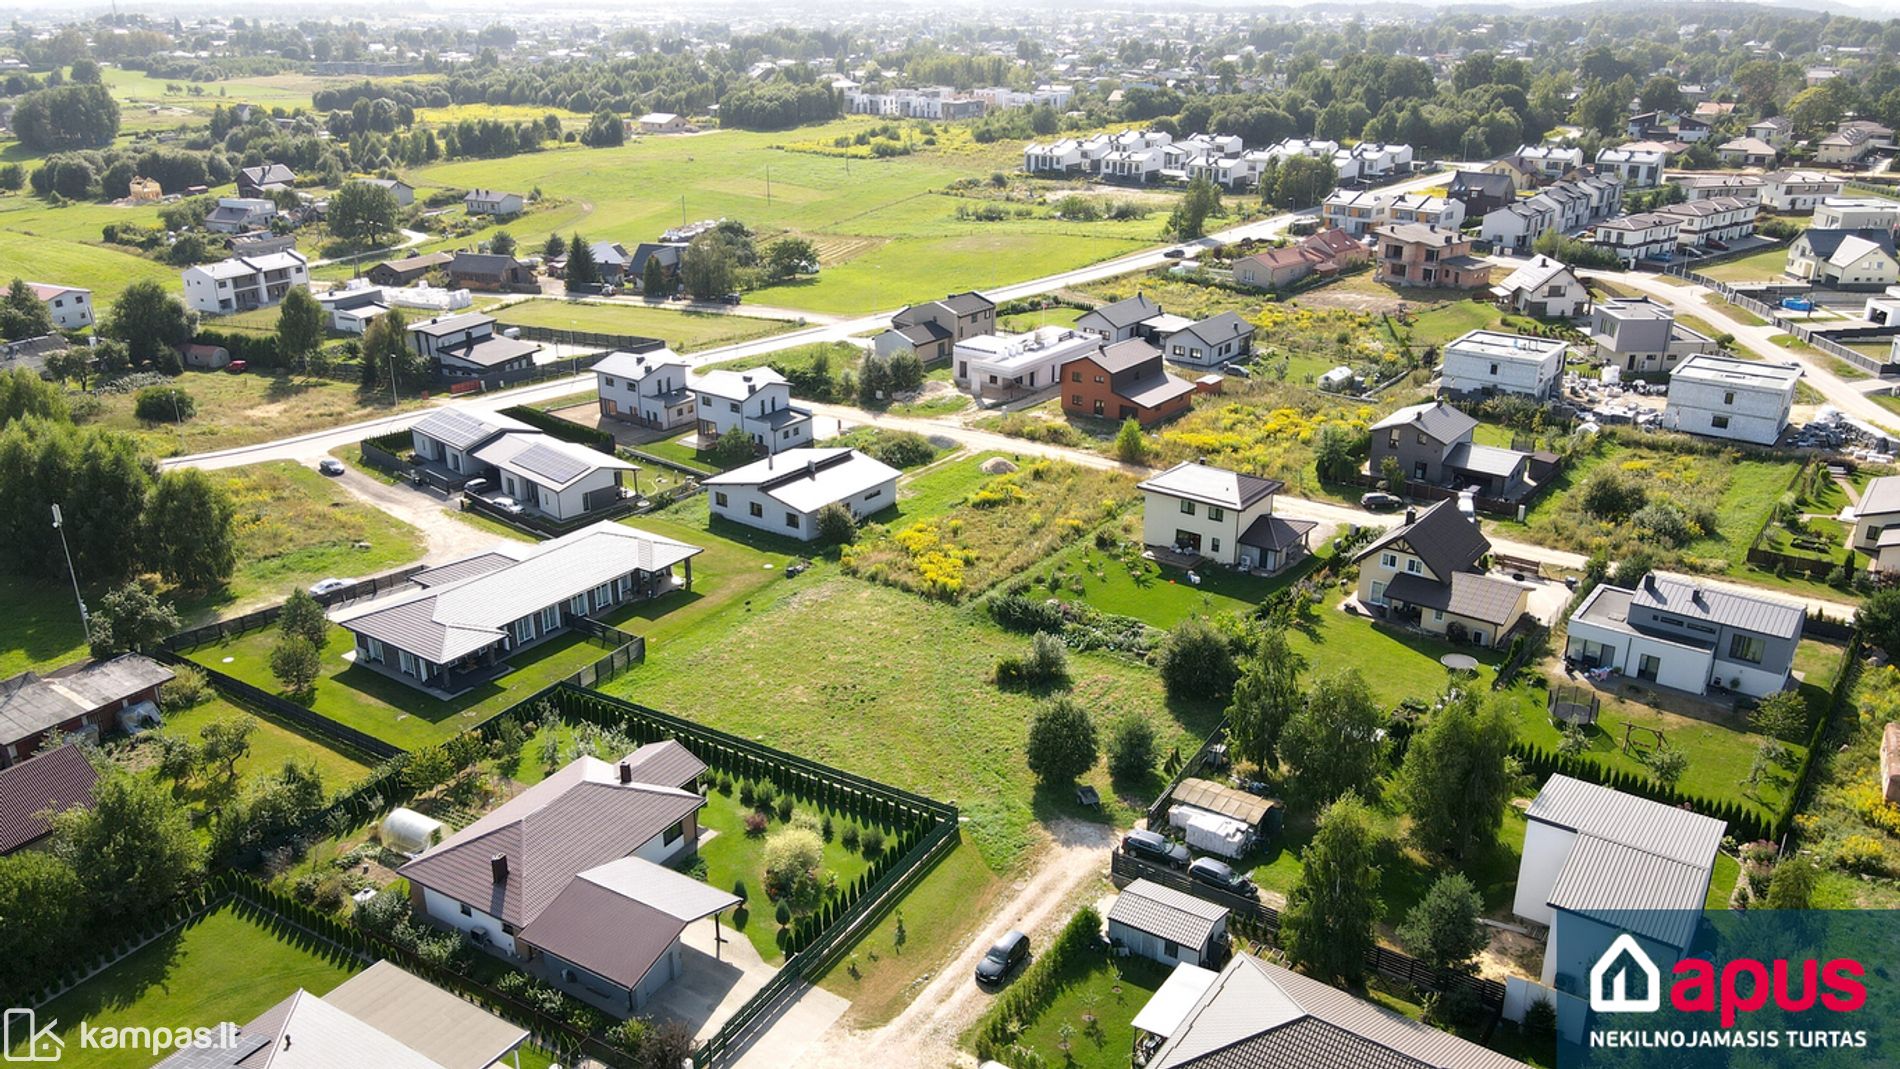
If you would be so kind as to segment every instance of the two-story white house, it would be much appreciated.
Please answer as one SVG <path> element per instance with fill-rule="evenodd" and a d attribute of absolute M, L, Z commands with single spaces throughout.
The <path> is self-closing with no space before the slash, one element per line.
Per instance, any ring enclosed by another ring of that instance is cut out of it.
<path fill-rule="evenodd" d="M 1631 589 L 1601 583 L 1569 619 L 1565 657 L 1590 668 L 1610 668 L 1635 679 L 1695 694 L 1718 690 L 1759 698 L 1793 686 L 1792 667 L 1806 620 L 1804 607 L 1761 595 L 1708 586 L 1686 576 L 1651 571 Z"/>
<path fill-rule="evenodd" d="M 1799 170 L 1781 170 L 1763 174 L 1760 200 L 1763 206 L 1782 213 L 1812 211 L 1824 198 L 1840 194 L 1843 188 L 1842 180 L 1817 171 Z"/>
<path fill-rule="evenodd" d="M 1571 268 L 1562 262 L 1540 254 L 1492 287 L 1491 291 L 1499 307 L 1532 317 L 1570 319 L 1581 315 L 1590 303 L 1589 291 Z"/>
<path fill-rule="evenodd" d="M 1789 245 L 1785 269 L 1788 275 L 1809 281 L 1816 285 L 1849 290 L 1878 290 L 1900 281 L 1900 259 L 1897 255 L 1893 231 L 1881 228 L 1853 230 L 1811 228 L 1801 232 Z"/>
<path fill-rule="evenodd" d="M 1643 260 L 1667 259 L 1673 256 L 1678 247 L 1681 222 L 1677 217 L 1659 212 L 1644 212 L 1602 221 L 1595 228 L 1593 244 L 1614 254 L 1627 267 Z"/>
<path fill-rule="evenodd" d="M 92 293 L 89 289 L 46 283 L 28 282 L 27 286 L 47 309 L 55 327 L 61 330 L 80 330 L 93 325 L 95 321 Z"/>
<path fill-rule="evenodd" d="M 1031 173 L 1054 173 L 1063 174 L 1087 170 L 1081 144 L 1074 139 L 1064 138 L 1051 143 L 1033 143 L 1024 148 L 1024 171 Z"/>
<path fill-rule="evenodd" d="M 1711 354 L 1696 354 L 1682 361 L 1670 375 L 1667 404 L 1661 421 L 1667 429 L 1764 445 L 1774 445 L 1787 425 L 1795 391 L 1802 372 L 1798 365 L 1781 365 Z"/>
<path fill-rule="evenodd" d="M 1561 382 L 1566 345 L 1561 339 L 1543 338 L 1476 329 L 1448 343 L 1442 351 L 1441 389 L 1454 394 L 1487 393 L 1514 393 L 1542 399 L 1554 396 Z"/>
<path fill-rule="evenodd" d="M 1456 499 L 1446 499 L 1418 512 L 1408 511 L 1404 523 L 1380 536 L 1353 557 L 1361 572 L 1356 593 L 1358 603 L 1392 623 L 1416 627 L 1429 633 L 1492 648 L 1516 626 L 1528 610 L 1529 586 L 1484 573 L 1484 559 L 1492 547 L 1474 522 L 1460 513 Z"/>
<path fill-rule="evenodd" d="M 292 286 L 308 285 L 307 258 L 294 249 L 281 252 L 247 257 L 234 257 L 221 261 L 187 267 L 181 273 L 186 303 L 192 310 L 211 315 L 227 314 L 278 303 Z"/>
<path fill-rule="evenodd" d="M 1523 145 L 1516 150 L 1516 158 L 1526 164 L 1540 176 L 1549 180 L 1556 180 L 1571 172 L 1583 167 L 1584 157 L 1583 149 L 1573 146 L 1547 145 Z"/>
<path fill-rule="evenodd" d="M 1222 565 L 1267 573 L 1276 572 L 1310 552 L 1309 537 L 1316 524 L 1309 521 L 1291 520 L 1273 515 L 1273 496 L 1285 486 L 1281 481 L 1231 471 L 1198 460 L 1181 462 L 1139 484 L 1143 497 L 1144 543 L 1174 554 L 1207 559 Z"/>
<path fill-rule="evenodd" d="M 1600 150 L 1595 160 L 1598 173 L 1615 173 L 1631 188 L 1644 188 L 1660 184 L 1669 157 L 1663 150 L 1627 145 Z"/>
<path fill-rule="evenodd" d="M 1677 323 L 1673 309 L 1646 298 L 1610 298 L 1596 303 L 1591 313 L 1589 332 L 1596 345 L 1596 354 L 1606 362 L 1629 372 L 1654 372 L 1671 370 L 1686 357 L 1701 353 L 1716 353 L 1719 347 L 1713 339 Z"/>
<path fill-rule="evenodd" d="M 687 386 L 695 396 L 698 435 L 703 445 L 733 432 L 749 437 L 757 448 L 772 453 L 810 444 L 814 433 L 811 411 L 792 405 L 789 381 L 768 367 L 740 371 L 714 370 L 692 377 Z"/>
<path fill-rule="evenodd" d="M 532 366 L 540 345 L 496 333 L 496 319 L 480 313 L 463 313 L 458 315 L 438 316 L 411 324 L 408 329 L 410 346 L 418 355 L 431 360 L 442 375 L 451 378 L 469 378 L 525 371 Z"/>
<path fill-rule="evenodd" d="M 657 429 L 669 429 L 693 423 L 696 419 L 697 399 L 690 387 L 689 365 L 669 347 L 643 353 L 614 351 L 595 363 L 592 370 L 596 377 L 598 403 L 602 417 L 630 422 Z"/>
<path fill-rule="evenodd" d="M 224 197 L 205 215 L 204 226 L 207 231 L 223 234 L 237 234 L 269 226 L 279 210 L 275 202 L 264 198 Z"/>
<path fill-rule="evenodd" d="M 1890 230 L 1900 229 L 1900 201 L 1869 197 L 1825 197 L 1814 208 L 1812 227 L 1822 229 L 1863 229 L 1882 228 Z"/>
<path fill-rule="evenodd" d="M 1099 350 L 1103 343 L 1098 336 L 1077 329 L 1048 326 L 1023 334 L 981 334 L 956 342 L 952 354 L 953 379 L 959 387 L 980 399 L 1009 399 L 1024 396 L 1059 384 L 1061 367 L 1085 353 Z"/>
<path fill-rule="evenodd" d="M 711 514 L 731 521 L 808 542 L 819 537 L 818 512 L 831 503 L 841 504 L 859 521 L 895 505 L 898 470 L 854 449 L 831 447 L 801 447 L 773 454 L 750 464 L 700 480 L 707 492 Z"/>

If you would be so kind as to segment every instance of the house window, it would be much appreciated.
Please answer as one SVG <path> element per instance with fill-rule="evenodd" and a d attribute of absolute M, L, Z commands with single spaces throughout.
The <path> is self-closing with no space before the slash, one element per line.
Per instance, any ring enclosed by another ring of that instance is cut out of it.
<path fill-rule="evenodd" d="M 1415 558 L 1407 558 L 1405 562 L 1405 569 L 1408 574 L 1422 574 L 1423 570 L 1421 562 Z"/>
<path fill-rule="evenodd" d="M 369 659 L 380 664 L 385 658 L 384 646 L 380 640 L 374 638 L 364 637 L 365 652 Z"/>
<path fill-rule="evenodd" d="M 460 914 L 466 917 L 472 915 L 471 907 L 465 903 L 459 903 L 459 910 Z"/>
<path fill-rule="evenodd" d="M 1105 415 L 1105 401 L 1101 400 L 1097 400 L 1093 402 L 1093 414 L 1099 417 Z"/>
<path fill-rule="evenodd" d="M 1399 566 L 1396 555 L 1391 553 L 1382 553 L 1380 562 L 1382 566 L 1388 569 L 1395 569 Z"/>
<path fill-rule="evenodd" d="M 399 670 L 404 674 L 419 676 L 418 667 L 419 661 L 415 656 L 407 651 L 399 651 Z"/>
<path fill-rule="evenodd" d="M 1180 957 L 1180 948 L 1178 944 L 1171 940 L 1164 940 L 1164 956 L 1171 958 L 1176 958 Z"/>
<path fill-rule="evenodd" d="M 1725 391 L 1723 399 L 1723 404 L 1728 405 L 1733 405 L 1735 398 L 1735 393 L 1732 391 Z"/>
<path fill-rule="evenodd" d="M 684 828 L 683 821 L 672 824 L 663 834 L 663 845 L 670 846 L 684 837 Z"/>
<path fill-rule="evenodd" d="M 1731 639 L 1728 659 L 1753 664 L 1761 664 L 1765 654 L 1765 641 L 1759 636 L 1743 634 L 1734 634 Z"/>
<path fill-rule="evenodd" d="M 763 518 L 762 505 L 758 502 L 751 502 L 749 505 L 749 512 L 752 517 L 757 518 Z"/>
<path fill-rule="evenodd" d="M 1182 499 L 1180 502 L 1180 512 L 1187 515 L 1194 515 L 1196 510 L 1194 502 L 1190 500 Z"/>
<path fill-rule="evenodd" d="M 517 932 L 515 927 L 512 923 L 503 922 L 502 927 L 503 935 L 512 936 Z"/>
<path fill-rule="evenodd" d="M 1427 444 L 1427 434 L 1421 430 L 1416 433 L 1416 444 L 1421 445 Z"/>
<path fill-rule="evenodd" d="M 1213 521 L 1220 521 L 1224 519 L 1224 509 L 1220 507 L 1210 506 L 1207 514 L 1209 519 Z"/>
<path fill-rule="evenodd" d="M 611 377 L 607 376 L 603 376 L 603 381 L 604 385 L 610 388 L 614 387 L 616 384 L 615 380 Z"/>
<path fill-rule="evenodd" d="M 1727 429 L 1730 425 L 1730 418 L 1724 414 L 1717 416 L 1712 416 L 1711 421 L 1712 428 L 1717 429 Z"/>
<path fill-rule="evenodd" d="M 882 491 L 881 487 L 864 493 L 864 500 L 869 501 L 876 498 L 881 497 Z"/>
<path fill-rule="evenodd" d="M 714 491 L 714 503 L 719 507 L 723 508 L 728 506 L 728 497 L 726 492 L 722 491 Z"/>
<path fill-rule="evenodd" d="M 1489 373 L 1494 376 L 1499 373 L 1499 364 L 1494 362 L 1489 365 Z"/>
<path fill-rule="evenodd" d="M 1075 407 L 1080 407 L 1083 403 L 1083 396 L 1078 394 L 1079 395 L 1072 395 L 1071 401 L 1071 405 Z"/>
<path fill-rule="evenodd" d="M 1094 382 L 1097 384 L 1105 384 L 1106 378 L 1102 375 L 1098 374 L 1094 376 Z"/>
<path fill-rule="evenodd" d="M 729 412 L 734 413 L 738 413 L 740 410 L 740 405 L 736 402 L 728 402 Z"/>
<path fill-rule="evenodd" d="M 515 621 L 513 626 L 514 636 L 517 644 L 524 644 L 532 641 L 535 636 L 534 621 L 532 616 Z"/>
<path fill-rule="evenodd" d="M 1220 552 L 1221 546 L 1219 537 L 1215 537 L 1210 540 L 1210 552 L 1216 554 Z"/>
<path fill-rule="evenodd" d="M 788 511 L 785 514 L 785 524 L 788 528 L 797 529 L 800 527 L 800 517 L 796 512 Z"/>
<path fill-rule="evenodd" d="M 1083 379 L 1082 373 L 1079 369 L 1072 372 L 1072 382 L 1077 383 L 1081 383 Z"/>
<path fill-rule="evenodd" d="M 612 587 L 610 583 L 598 586 L 593 593 L 593 600 L 596 611 L 610 604 L 612 600 Z"/>
<path fill-rule="evenodd" d="M 568 604 L 570 613 L 577 616 L 585 616 L 588 611 L 587 599 L 585 594 L 580 594 L 572 597 Z"/>
<path fill-rule="evenodd" d="M 558 606 L 549 606 L 540 611 L 542 633 L 550 632 L 560 626 L 560 612 Z"/>

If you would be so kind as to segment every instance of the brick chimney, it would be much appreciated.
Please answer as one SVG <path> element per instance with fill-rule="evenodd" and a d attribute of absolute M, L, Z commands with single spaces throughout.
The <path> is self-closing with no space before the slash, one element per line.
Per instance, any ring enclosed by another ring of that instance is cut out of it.
<path fill-rule="evenodd" d="M 493 854 L 491 858 L 491 868 L 492 882 L 496 885 L 506 884 L 508 875 L 508 862 L 505 854 Z"/>

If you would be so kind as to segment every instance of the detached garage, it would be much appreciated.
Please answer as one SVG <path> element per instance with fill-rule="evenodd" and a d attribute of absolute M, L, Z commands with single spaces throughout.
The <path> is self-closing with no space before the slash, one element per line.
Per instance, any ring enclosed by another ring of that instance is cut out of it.
<path fill-rule="evenodd" d="M 1210 968 L 1218 967 L 1226 955 L 1228 910 L 1224 907 L 1144 879 L 1136 879 L 1120 892 L 1107 916 L 1107 933 L 1110 941 L 1131 953 L 1171 966 L 1183 963 Z"/>

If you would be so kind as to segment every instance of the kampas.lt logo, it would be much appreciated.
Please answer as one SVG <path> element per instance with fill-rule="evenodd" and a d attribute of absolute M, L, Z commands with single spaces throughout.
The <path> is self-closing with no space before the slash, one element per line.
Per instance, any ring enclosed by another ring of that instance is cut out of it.
<path fill-rule="evenodd" d="M 1619 935 L 1592 968 L 1589 978 L 1589 1003 L 1592 1010 L 1601 1013 L 1655 1012 L 1661 1007 L 1661 984 L 1659 968 L 1631 935 L 1626 932 Z M 1629 994 L 1629 983 L 1633 972 L 1644 979 L 1644 993 L 1637 997 Z"/>
<path fill-rule="evenodd" d="M 30 1008 L 9 1008 L 4 1013 L 4 1034 L 0 1036 L 0 1055 L 6 1062 L 54 1062 L 61 1059 L 64 1049 L 64 1040 L 53 1032 L 57 1027 L 57 1020 L 51 1020 L 43 1027 L 38 1025 L 35 1011 Z"/>

